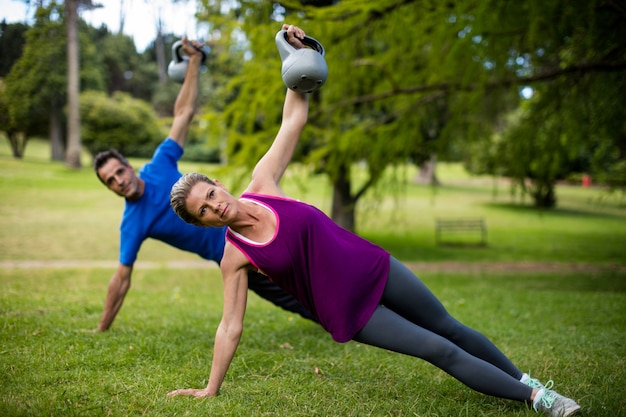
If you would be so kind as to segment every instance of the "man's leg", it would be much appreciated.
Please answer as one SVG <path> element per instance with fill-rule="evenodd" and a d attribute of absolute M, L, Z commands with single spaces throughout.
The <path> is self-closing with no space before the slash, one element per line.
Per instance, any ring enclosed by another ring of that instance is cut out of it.
<path fill-rule="evenodd" d="M 257 272 L 251 271 L 248 274 L 248 288 L 253 291 L 261 297 L 282 308 L 285 310 L 298 314 L 304 318 L 314 321 L 316 321 L 310 312 L 303 306 L 291 295 L 271 281 L 267 276 Z"/>

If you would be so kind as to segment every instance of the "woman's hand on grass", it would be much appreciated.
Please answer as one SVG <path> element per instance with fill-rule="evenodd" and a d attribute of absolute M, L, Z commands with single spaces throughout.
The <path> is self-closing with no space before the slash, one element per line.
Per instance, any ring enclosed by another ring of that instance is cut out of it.
<path fill-rule="evenodd" d="M 167 394 L 168 397 L 181 396 L 193 396 L 197 398 L 211 397 L 216 395 L 209 393 L 207 388 L 201 389 L 194 389 L 191 388 L 187 389 L 180 389 L 172 391 Z"/>
<path fill-rule="evenodd" d="M 93 328 L 91 329 L 80 329 L 80 332 L 85 333 L 97 333 L 101 331 L 97 328 L 93 329 Z"/>

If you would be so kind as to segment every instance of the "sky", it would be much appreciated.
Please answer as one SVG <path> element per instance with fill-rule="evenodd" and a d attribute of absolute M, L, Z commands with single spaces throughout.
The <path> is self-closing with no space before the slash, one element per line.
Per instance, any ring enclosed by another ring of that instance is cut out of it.
<path fill-rule="evenodd" d="M 92 0 L 96 4 L 102 4 L 104 7 L 89 11 L 80 12 L 81 18 L 94 27 L 99 27 L 104 23 L 112 33 L 117 33 L 120 25 L 120 11 L 122 3 L 125 14 L 124 33 L 132 37 L 139 52 L 143 51 L 156 38 L 156 23 L 160 12 L 163 22 L 163 33 L 173 33 L 181 37 L 185 35 L 193 39 L 202 39 L 194 17 L 195 7 L 195 0 L 183 1 L 173 6 L 171 1 L 165 0 Z M 6 19 L 7 23 L 23 22 L 31 24 L 34 9 L 25 5 L 23 1 L 13 0 L 0 0 L 0 21 Z"/>

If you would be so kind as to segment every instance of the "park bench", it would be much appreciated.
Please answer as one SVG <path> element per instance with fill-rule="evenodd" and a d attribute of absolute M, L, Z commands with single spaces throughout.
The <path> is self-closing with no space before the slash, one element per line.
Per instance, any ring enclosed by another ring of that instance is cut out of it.
<path fill-rule="evenodd" d="M 436 221 L 436 243 L 439 245 L 473 245 L 486 246 L 487 242 L 487 229 L 486 224 L 483 218 L 438 218 Z"/>

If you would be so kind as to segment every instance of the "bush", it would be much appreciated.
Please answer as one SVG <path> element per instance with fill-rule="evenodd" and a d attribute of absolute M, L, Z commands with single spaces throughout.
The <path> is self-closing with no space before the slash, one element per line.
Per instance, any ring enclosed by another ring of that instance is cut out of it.
<path fill-rule="evenodd" d="M 126 93 L 116 92 L 111 98 L 102 92 L 88 91 L 81 94 L 80 103 L 82 129 L 81 134 L 82 142 L 86 149 L 93 155 L 104 150 L 115 148 L 127 156 L 138 157 L 150 157 L 158 143 L 167 135 L 161 128 L 155 112 L 149 104 L 141 100 L 135 99 Z"/>
<path fill-rule="evenodd" d="M 185 151 L 183 156 L 181 159 L 185 161 L 195 162 L 212 163 L 218 163 L 221 161 L 220 157 L 220 153 L 219 149 L 211 148 L 204 144 L 190 144 L 185 147 Z"/>

